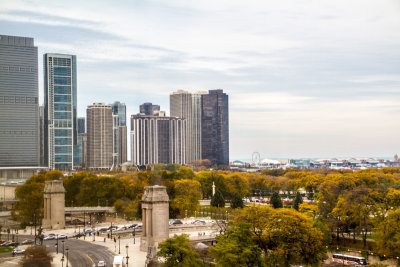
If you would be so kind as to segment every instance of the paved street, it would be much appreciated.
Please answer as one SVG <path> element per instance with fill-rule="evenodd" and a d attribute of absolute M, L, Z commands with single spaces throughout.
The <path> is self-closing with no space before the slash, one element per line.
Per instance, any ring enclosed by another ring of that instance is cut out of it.
<path fill-rule="evenodd" d="M 69 266 L 74 267 L 83 267 L 92 266 L 95 262 L 96 266 L 100 260 L 104 260 L 106 262 L 106 266 L 112 266 L 114 256 L 112 252 L 107 249 L 106 247 L 94 244 L 84 241 L 73 239 L 66 239 L 64 245 L 65 250 L 68 246 L 69 250 L 68 256 L 69 262 Z M 48 249 L 52 252 L 56 252 L 56 240 L 50 240 L 48 241 L 44 241 L 44 243 Z M 59 253 L 62 253 L 62 244 L 59 240 Z M 66 251 L 65 256 L 66 258 Z"/>

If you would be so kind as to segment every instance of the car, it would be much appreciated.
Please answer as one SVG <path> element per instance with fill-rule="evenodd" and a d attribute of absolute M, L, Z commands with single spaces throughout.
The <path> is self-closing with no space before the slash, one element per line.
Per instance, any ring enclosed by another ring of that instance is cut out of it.
<path fill-rule="evenodd" d="M 142 224 L 139 224 L 134 227 L 136 229 L 142 229 Z"/>
<path fill-rule="evenodd" d="M 127 227 L 126 226 L 123 226 L 119 227 L 115 230 L 118 231 L 122 231 L 127 229 Z"/>
<path fill-rule="evenodd" d="M 105 263 L 105 261 L 101 261 L 103 260 L 99 261 L 97 265 L 98 267 L 102 267 L 106 266 Z"/>
<path fill-rule="evenodd" d="M 134 223 L 135 224 L 132 224 L 127 227 L 128 229 L 132 229 L 136 227 L 138 225 Z"/>
<path fill-rule="evenodd" d="M 45 239 L 43 240 L 52 240 L 56 239 L 56 235 L 54 234 L 49 234 L 43 238 Z"/>
<path fill-rule="evenodd" d="M 197 224 L 198 225 L 199 224 L 204 225 L 202 224 L 206 224 L 206 222 L 202 220 L 196 220 L 191 223 L 193 224 Z"/>
<path fill-rule="evenodd" d="M 9 241 L 5 241 L 7 242 L 3 242 L 0 246 L 2 247 L 11 246 L 13 242 Z"/>
<path fill-rule="evenodd" d="M 102 227 L 104 228 L 98 228 L 98 230 L 96 231 L 101 232 L 105 232 L 109 229 L 106 227 Z"/>
<path fill-rule="evenodd" d="M 179 225 L 184 223 L 180 220 L 175 220 L 171 222 L 170 225 Z"/>
<path fill-rule="evenodd" d="M 33 244 L 34 242 L 34 240 L 26 239 L 22 241 L 21 244 L 24 245 L 29 244 Z"/>
<path fill-rule="evenodd" d="M 81 232 L 80 234 L 79 232 L 74 234 L 73 233 L 72 237 L 81 237 L 85 235 Z"/>
<path fill-rule="evenodd" d="M 21 254 L 25 253 L 25 250 L 23 249 L 18 248 L 14 248 L 12 252 L 14 254 Z"/>
<path fill-rule="evenodd" d="M 68 238 L 67 235 L 63 234 L 59 234 L 61 235 L 56 236 L 56 239 L 67 239 Z"/>

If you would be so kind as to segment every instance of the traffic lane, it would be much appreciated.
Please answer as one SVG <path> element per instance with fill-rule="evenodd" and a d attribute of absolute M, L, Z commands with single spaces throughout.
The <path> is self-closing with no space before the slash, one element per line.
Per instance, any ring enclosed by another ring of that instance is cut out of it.
<path fill-rule="evenodd" d="M 105 247 L 88 242 L 74 239 L 66 239 L 64 245 L 64 249 L 69 248 L 69 254 L 68 252 L 69 261 L 72 267 L 78 267 L 91 266 L 95 263 L 97 265 L 98 261 L 103 260 L 106 262 L 107 266 L 112 266 L 114 255 Z M 48 247 L 49 251 L 56 252 L 56 240 L 50 240 L 48 241 L 43 241 L 47 248 Z M 59 253 L 62 253 L 62 243 L 59 239 Z"/>

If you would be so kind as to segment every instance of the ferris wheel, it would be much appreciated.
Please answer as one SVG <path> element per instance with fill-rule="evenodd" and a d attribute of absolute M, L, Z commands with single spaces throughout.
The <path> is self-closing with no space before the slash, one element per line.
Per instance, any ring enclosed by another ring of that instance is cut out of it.
<path fill-rule="evenodd" d="M 256 164 L 254 165 L 258 166 L 260 162 L 260 153 L 258 152 L 253 152 L 252 156 L 252 160 L 253 164 Z"/>

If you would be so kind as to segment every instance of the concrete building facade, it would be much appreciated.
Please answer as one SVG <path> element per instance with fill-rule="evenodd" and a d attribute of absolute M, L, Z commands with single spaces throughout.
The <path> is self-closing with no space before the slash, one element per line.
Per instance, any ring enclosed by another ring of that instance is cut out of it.
<path fill-rule="evenodd" d="M 168 117 L 150 116 L 138 114 L 138 115 L 131 115 L 131 158 L 134 165 L 143 165 L 159 163 L 172 163 L 185 164 L 185 150 L 186 128 L 186 120 L 180 118 Z"/>
<path fill-rule="evenodd" d="M 34 38 L 0 35 L 0 138 L 0 167 L 36 167 L 40 165 L 40 145 L 38 91 L 38 51 L 34 44 Z"/>
<path fill-rule="evenodd" d="M 110 169 L 113 165 L 113 118 L 111 106 L 101 103 L 95 103 L 92 105 L 87 107 L 87 167 L 90 169 Z"/>

